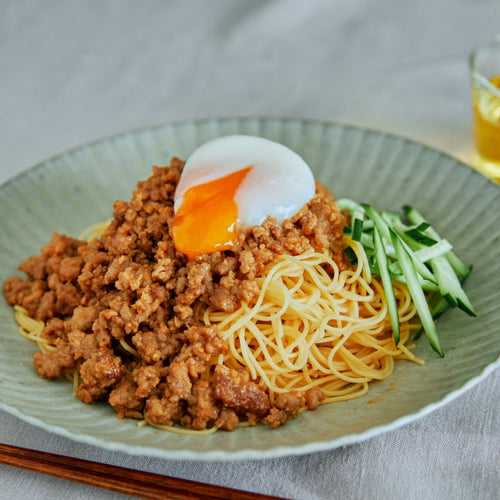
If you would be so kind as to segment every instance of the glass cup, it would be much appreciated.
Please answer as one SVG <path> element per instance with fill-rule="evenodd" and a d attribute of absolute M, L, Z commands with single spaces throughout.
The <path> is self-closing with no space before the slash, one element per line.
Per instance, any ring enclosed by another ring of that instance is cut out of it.
<path fill-rule="evenodd" d="M 473 127 L 477 158 L 476 167 L 487 176 L 500 182 L 500 36 L 493 40 L 476 47 L 470 55 L 470 63 L 472 94 L 473 116 Z"/>

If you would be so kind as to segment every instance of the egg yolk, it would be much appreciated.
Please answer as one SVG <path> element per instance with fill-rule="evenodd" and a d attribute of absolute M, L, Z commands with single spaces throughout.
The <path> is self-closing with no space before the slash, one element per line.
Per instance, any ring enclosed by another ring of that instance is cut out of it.
<path fill-rule="evenodd" d="M 175 215 L 172 227 L 172 237 L 177 250 L 187 255 L 192 260 L 198 255 L 232 249 L 235 243 L 238 218 L 238 208 L 234 198 L 237 190 L 253 166 L 249 166 L 221 178 L 192 187 L 184 193 L 182 202 Z"/>

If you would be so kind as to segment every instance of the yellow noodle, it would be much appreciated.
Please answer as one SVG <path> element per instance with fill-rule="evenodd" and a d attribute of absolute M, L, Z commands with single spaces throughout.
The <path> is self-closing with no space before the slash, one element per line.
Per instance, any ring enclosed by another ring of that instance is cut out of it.
<path fill-rule="evenodd" d="M 151 422 L 147 419 L 144 419 L 141 423 L 145 421 L 148 425 L 160 430 L 185 435 L 199 436 L 208 435 L 215 433 L 219 429 L 216 427 L 212 427 L 208 429 L 203 430 L 189 429 L 181 427 L 176 426 L 164 425 L 156 424 Z M 143 424 L 139 426 L 146 425 Z"/>
<path fill-rule="evenodd" d="M 16 305 L 14 307 L 16 321 L 19 327 L 18 331 L 20 335 L 32 341 L 36 342 L 41 352 L 56 351 L 56 347 L 51 345 L 48 339 L 41 336 L 43 330 L 45 326 L 45 322 L 31 318 L 23 307 Z"/>
<path fill-rule="evenodd" d="M 85 229 L 79 236 L 79 240 L 85 240 L 89 241 L 92 239 L 100 237 L 104 232 L 108 226 L 110 222 L 105 222 L 101 223 L 95 224 Z"/>
<path fill-rule="evenodd" d="M 244 366 L 254 380 L 267 387 L 273 401 L 275 394 L 296 390 L 304 391 L 313 387 L 321 388 L 326 395 L 325 402 L 349 399 L 366 394 L 370 380 L 384 380 L 392 374 L 395 358 L 403 358 L 422 363 L 404 344 L 408 341 L 412 327 L 409 322 L 417 314 L 406 285 L 395 283 L 395 291 L 401 323 L 401 340 L 398 346 L 394 345 L 387 303 L 382 284 L 371 275 L 362 245 L 345 238 L 358 257 L 358 265 L 340 272 L 329 250 L 322 253 L 310 251 L 298 256 L 280 255 L 270 266 L 263 278 L 256 279 L 261 292 L 253 305 L 245 304 L 232 313 L 222 313 L 208 309 L 200 315 L 205 324 L 216 324 L 221 335 L 228 342 L 229 352 L 223 359 L 223 363 L 233 367 Z"/>
<path fill-rule="evenodd" d="M 120 339 L 119 342 L 123 349 L 135 356 L 137 356 L 138 355 L 138 351 L 129 345 L 124 339 Z"/>

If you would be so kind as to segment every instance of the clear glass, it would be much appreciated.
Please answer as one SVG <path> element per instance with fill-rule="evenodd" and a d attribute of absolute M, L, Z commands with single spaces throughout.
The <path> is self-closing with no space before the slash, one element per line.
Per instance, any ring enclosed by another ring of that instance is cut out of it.
<path fill-rule="evenodd" d="M 491 41 L 475 48 L 470 56 L 470 63 L 472 94 L 473 118 L 473 127 L 475 143 L 477 154 L 477 168 L 486 175 L 500 182 L 500 36 Z"/>

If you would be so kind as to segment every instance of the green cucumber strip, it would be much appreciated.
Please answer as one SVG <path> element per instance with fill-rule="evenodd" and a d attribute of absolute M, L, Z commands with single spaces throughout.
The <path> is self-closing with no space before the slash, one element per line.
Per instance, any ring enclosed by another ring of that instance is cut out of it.
<path fill-rule="evenodd" d="M 448 301 L 443 297 L 438 294 L 433 296 L 429 301 L 431 309 L 431 314 L 434 321 L 438 319 L 449 307 Z M 412 338 L 413 342 L 419 339 L 424 331 L 425 330 L 421 327 L 414 335 Z"/>
<path fill-rule="evenodd" d="M 436 282 L 427 280 L 423 278 L 417 273 L 417 279 L 420 286 L 424 291 L 428 292 L 437 293 L 441 293 L 438 285 Z M 408 284 L 407 280 L 403 273 L 399 264 L 397 263 L 391 263 L 389 266 L 389 270 L 394 281 L 398 281 L 402 283 Z M 396 267 L 394 264 L 397 264 L 397 269 Z M 393 271 L 397 270 L 397 272 Z"/>
<path fill-rule="evenodd" d="M 360 241 L 363 230 L 364 213 L 364 209 L 359 205 L 355 204 L 351 211 L 351 227 L 352 231 L 351 238 L 355 241 Z"/>
<path fill-rule="evenodd" d="M 362 204 L 362 208 L 363 207 L 367 215 L 374 223 L 380 232 L 385 244 L 391 244 L 391 239 L 389 229 L 389 227 L 387 223 L 384 219 L 371 205 L 367 204 Z"/>
<path fill-rule="evenodd" d="M 352 212 L 355 208 L 360 206 L 359 204 L 350 199 L 346 198 L 342 198 L 335 201 L 335 202 L 341 211 L 346 210 Z"/>
<path fill-rule="evenodd" d="M 448 252 L 444 254 L 446 258 L 452 267 L 456 274 L 459 280 L 462 281 L 469 275 L 472 269 L 472 266 L 467 266 L 452 252 Z"/>
<path fill-rule="evenodd" d="M 401 219 L 398 214 L 382 210 L 381 215 L 391 229 L 397 232 L 404 241 L 406 249 L 410 254 L 415 263 L 418 272 L 426 281 L 436 282 L 434 277 L 416 251 L 424 248 L 428 248 L 427 245 L 435 243 L 435 241 L 421 234 L 417 230 L 418 228 L 407 226 Z M 420 226 L 424 227 L 425 223 Z"/>
<path fill-rule="evenodd" d="M 413 262 L 402 241 L 396 232 L 390 230 L 391 237 L 403 274 L 407 281 L 407 285 L 418 313 L 422 326 L 433 349 L 443 358 L 444 355 L 437 332 L 436 327 L 424 293 L 419 284 L 417 273 L 414 267 Z"/>
<path fill-rule="evenodd" d="M 351 216 L 350 232 L 346 231 L 346 234 L 350 235 L 352 240 L 356 241 L 360 241 L 361 237 L 363 233 L 364 211 L 363 207 L 359 204 L 349 199 L 345 198 L 336 201 L 337 205 L 341 211 L 346 210 L 350 212 Z"/>
<path fill-rule="evenodd" d="M 435 278 L 428 268 L 411 249 L 411 248 L 403 239 L 399 239 L 405 248 L 413 263 L 415 269 L 418 274 L 425 280 L 432 282 L 437 283 Z"/>
<path fill-rule="evenodd" d="M 363 224 L 363 229 L 364 231 L 368 231 L 372 229 L 373 229 L 374 225 L 373 221 L 369 219 L 364 219 Z"/>
<path fill-rule="evenodd" d="M 419 243 L 428 247 L 433 245 L 437 243 L 436 239 L 431 238 L 417 229 L 418 228 L 411 228 L 407 230 L 406 229 L 405 233 Z"/>
<path fill-rule="evenodd" d="M 374 248 L 373 235 L 366 232 L 363 232 L 363 233 L 360 240 L 361 243 L 365 249 L 365 251 L 368 249 L 372 249 Z"/>
<path fill-rule="evenodd" d="M 398 213 L 387 210 L 382 210 L 379 212 L 381 216 L 388 224 L 393 225 L 399 223 L 397 222 L 402 222 L 400 217 Z"/>
<path fill-rule="evenodd" d="M 363 220 L 358 218 L 353 218 L 352 223 L 352 227 L 351 236 L 352 240 L 357 241 L 359 242 L 361 239 L 363 231 Z"/>
<path fill-rule="evenodd" d="M 392 243 L 389 230 L 389 226 L 382 216 L 370 205 L 366 204 L 362 204 L 366 214 L 371 221 L 373 221 L 374 226 L 379 230 L 385 250 L 385 252 L 390 259 L 395 259 L 396 255 Z"/>
<path fill-rule="evenodd" d="M 389 272 L 385 250 L 382 238 L 377 227 L 374 227 L 374 243 L 376 258 L 377 258 L 378 268 L 386 296 L 393 334 L 394 343 L 397 346 L 400 340 L 400 325 L 397 304 L 391 277 Z"/>
<path fill-rule="evenodd" d="M 449 251 L 445 255 L 448 261 L 449 261 L 459 280 L 462 281 L 467 277 L 471 270 L 471 268 L 463 263 L 453 251 Z M 409 221 L 413 224 L 419 225 L 424 223 L 428 224 L 424 217 L 413 207 L 407 205 L 403 207 L 405 214 Z M 441 239 L 439 235 L 432 226 L 429 225 L 426 231 L 429 236 L 439 241 Z"/>
<path fill-rule="evenodd" d="M 434 273 L 437 278 L 440 289 L 441 295 L 446 298 L 453 307 L 458 307 L 471 316 L 477 316 L 477 315 L 471 303 L 463 289 L 461 283 L 449 261 L 444 256 L 440 256 L 430 260 L 429 262 Z"/>
<path fill-rule="evenodd" d="M 433 258 L 440 256 L 449 251 L 453 248 L 451 244 L 446 240 L 442 239 L 435 244 L 429 247 L 423 247 L 415 251 L 415 253 L 420 260 L 424 263 Z"/>
<path fill-rule="evenodd" d="M 344 249 L 344 253 L 345 253 L 349 260 L 351 265 L 356 265 L 358 261 L 357 255 L 356 254 L 353 249 L 349 246 Z"/>
<path fill-rule="evenodd" d="M 429 223 L 427 222 L 423 222 L 414 229 L 418 230 L 416 231 L 423 232 L 430 227 L 431 227 Z"/>
<path fill-rule="evenodd" d="M 436 279 L 432 273 L 425 264 L 421 260 L 418 256 L 414 250 L 426 247 L 414 239 L 405 232 L 401 232 L 395 228 L 391 229 L 400 237 L 402 243 L 409 254 L 414 264 L 415 268 L 419 275 L 427 281 L 437 283 Z"/>
<path fill-rule="evenodd" d="M 383 238 L 385 237 L 386 242 L 386 251 L 390 258 L 395 258 L 393 246 L 387 244 L 392 242 L 390 234 L 391 226 L 395 226 L 398 222 L 399 217 L 397 215 L 390 212 L 384 211 L 382 215 L 377 212 L 372 206 L 365 204 L 363 206 L 368 217 L 369 217 L 373 220 L 375 225 L 379 230 Z M 435 278 L 423 262 L 420 261 L 406 241 L 402 241 L 406 249 L 410 255 L 419 274 L 426 280 L 430 282 L 435 282 Z M 387 222 L 389 219 L 391 222 Z"/>

